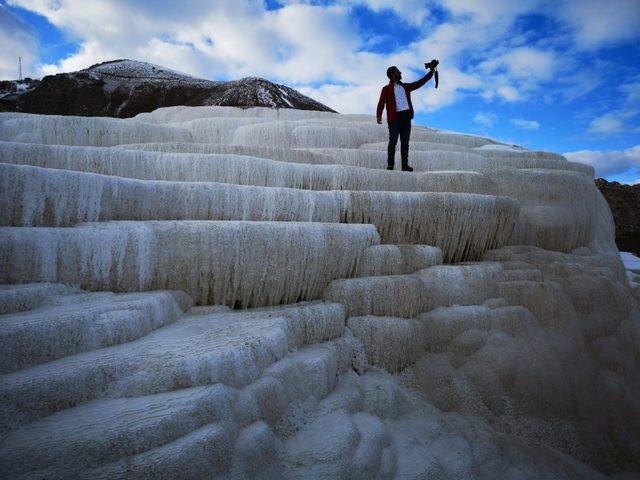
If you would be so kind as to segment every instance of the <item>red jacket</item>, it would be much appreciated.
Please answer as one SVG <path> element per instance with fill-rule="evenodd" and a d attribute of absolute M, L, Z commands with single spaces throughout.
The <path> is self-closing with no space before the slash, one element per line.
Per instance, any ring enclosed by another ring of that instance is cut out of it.
<path fill-rule="evenodd" d="M 377 108 L 376 118 L 381 119 L 383 110 L 386 105 L 387 112 L 387 121 L 389 122 L 396 121 L 396 104 L 393 83 L 390 81 L 387 85 L 383 87 L 381 93 Z M 414 113 L 411 100 L 410 92 L 419 88 L 425 84 L 433 75 L 432 72 L 428 72 L 424 77 L 417 81 L 410 83 L 404 83 L 400 82 L 400 84 L 405 90 L 410 112 L 410 118 L 413 119 Z"/>

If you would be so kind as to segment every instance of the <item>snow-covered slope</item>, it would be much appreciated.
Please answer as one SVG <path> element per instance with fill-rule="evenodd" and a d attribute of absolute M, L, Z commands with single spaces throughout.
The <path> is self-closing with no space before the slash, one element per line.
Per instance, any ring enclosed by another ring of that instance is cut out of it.
<path fill-rule="evenodd" d="M 247 107 L 263 107 L 326 111 L 333 112 L 330 108 L 286 86 L 273 83 L 265 79 L 250 77 L 228 82 L 214 81 L 198 78 L 149 63 L 126 59 L 101 63 L 76 72 L 63 73 L 45 77 L 34 87 L 0 101 L 0 108 L 4 110 L 59 115 L 131 117 L 142 112 L 149 112 L 158 108 L 179 105 L 217 105 Z"/>
<path fill-rule="evenodd" d="M 193 77 L 193 76 L 150 63 L 126 59 L 122 59 L 96 64 L 80 71 L 96 74 L 96 76 L 117 78 L 133 80 L 143 80 L 147 81 L 175 83 L 186 82 L 202 82 L 209 86 L 219 83 Z"/>
<path fill-rule="evenodd" d="M 416 172 L 387 171 L 384 149 L 387 132 L 373 117 L 287 109 L 204 106 L 165 108 L 127 120 L 0 113 L 0 350 L 0 476 L 4 478 L 165 478 L 498 479 L 596 479 L 612 473 L 629 479 L 640 470 L 640 281 L 634 269 L 626 270 L 615 247 L 612 214 L 593 182 L 593 170 L 554 153 L 529 151 L 480 137 L 414 126 L 410 161 Z M 94 68 L 105 78 L 149 76 L 180 83 L 185 76 L 156 67 L 111 63 Z"/>

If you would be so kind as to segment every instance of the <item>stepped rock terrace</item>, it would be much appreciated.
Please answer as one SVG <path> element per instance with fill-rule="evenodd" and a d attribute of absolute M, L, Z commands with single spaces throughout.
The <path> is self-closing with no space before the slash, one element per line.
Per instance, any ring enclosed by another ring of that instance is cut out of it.
<path fill-rule="evenodd" d="M 626 271 L 615 246 L 612 214 L 593 182 L 593 169 L 550 152 L 534 152 L 481 137 L 413 126 L 410 160 L 416 172 L 385 171 L 386 128 L 370 116 L 287 109 L 170 106 L 126 120 L 0 113 L 0 477 L 22 479 L 45 478 L 223 478 L 230 479 L 317 478 L 348 479 L 465 478 L 594 479 L 640 472 L 640 292 L 634 271 Z"/>

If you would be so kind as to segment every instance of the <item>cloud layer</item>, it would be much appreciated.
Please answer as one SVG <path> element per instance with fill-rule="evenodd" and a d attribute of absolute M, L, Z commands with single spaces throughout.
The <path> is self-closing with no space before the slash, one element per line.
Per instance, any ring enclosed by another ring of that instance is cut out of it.
<path fill-rule="evenodd" d="M 569 160 L 584 163 L 593 166 L 597 177 L 607 177 L 612 175 L 625 173 L 630 174 L 640 174 L 640 144 L 631 148 L 620 151 L 600 151 L 584 150 L 572 152 L 568 152 L 563 154 Z"/>
<path fill-rule="evenodd" d="M 42 75 L 80 69 L 97 62 L 123 57 L 149 61 L 205 78 L 220 79 L 257 75 L 293 85 L 344 112 L 371 112 L 375 106 L 375 93 L 386 80 L 384 71 L 391 63 L 412 71 L 406 78 L 417 77 L 424 72 L 421 66 L 425 60 L 436 57 L 441 60 L 442 89 L 419 97 L 417 106 L 431 111 L 453 103 L 470 94 L 507 102 L 519 102 L 540 94 L 546 83 L 559 74 L 567 75 L 575 67 L 559 60 L 567 50 L 583 50 L 637 37 L 638 33 L 631 19 L 638 13 L 638 1 L 617 0 L 615 12 L 596 1 L 561 2 L 554 20 L 566 37 L 559 35 L 554 42 L 532 39 L 532 32 L 516 24 L 524 16 L 548 11 L 549 3 L 544 0 L 522 0 L 514 3 L 497 0 L 441 0 L 437 1 L 339 0 L 322 6 L 315 2 L 281 1 L 278 9 L 269 9 L 264 1 L 204 0 L 182 3 L 167 1 L 84 0 L 81 7 L 73 0 L 9 0 L 9 4 L 34 11 L 79 42 L 79 51 L 55 64 L 38 65 Z M 372 51 L 354 23 L 353 8 L 365 8 L 376 14 L 390 14 L 393 22 L 418 32 L 396 51 Z M 604 35 L 606 29 L 616 28 L 616 36 Z"/>
<path fill-rule="evenodd" d="M 538 130 L 540 126 L 539 122 L 538 122 L 534 120 L 528 120 L 520 118 L 513 118 L 515 119 L 511 119 L 511 123 L 516 126 L 523 129 L 528 130 Z"/>
<path fill-rule="evenodd" d="M 14 79 L 18 78 L 18 57 L 22 57 L 22 61 L 25 66 L 33 65 L 36 61 L 37 43 L 35 32 L 28 26 L 21 21 L 17 16 L 4 6 L 0 4 L 0 46 L 0 79 Z M 28 68 L 24 70 L 28 73 Z"/>

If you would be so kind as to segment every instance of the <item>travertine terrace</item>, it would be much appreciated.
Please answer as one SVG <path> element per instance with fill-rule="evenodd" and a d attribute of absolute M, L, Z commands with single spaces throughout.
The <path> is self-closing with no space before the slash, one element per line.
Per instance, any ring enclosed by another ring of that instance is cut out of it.
<path fill-rule="evenodd" d="M 287 109 L 171 106 L 127 120 L 0 113 L 0 477 L 16 479 L 55 478 L 177 478 L 486 479 L 597 478 L 640 469 L 640 285 L 619 260 L 610 210 L 593 182 L 593 170 L 554 153 L 530 151 L 486 138 L 413 126 L 410 172 L 386 171 L 386 130 L 373 117 Z"/>

